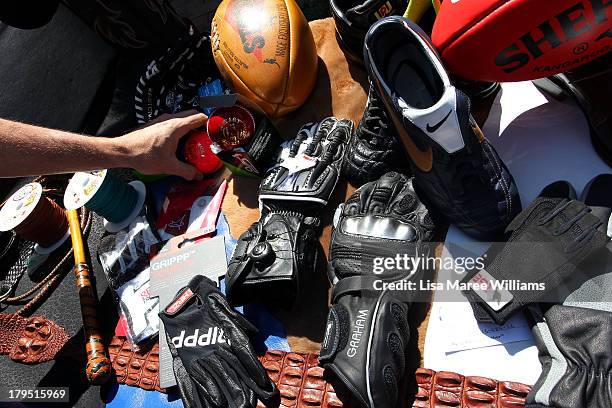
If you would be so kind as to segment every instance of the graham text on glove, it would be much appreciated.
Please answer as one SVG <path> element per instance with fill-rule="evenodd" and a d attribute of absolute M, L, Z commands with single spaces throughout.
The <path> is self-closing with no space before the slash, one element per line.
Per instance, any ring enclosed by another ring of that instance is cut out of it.
<path fill-rule="evenodd" d="M 355 356 L 357 352 L 360 345 L 362 335 L 363 335 L 368 312 L 367 308 L 366 310 L 360 310 L 357 318 L 352 328 L 351 340 L 349 343 L 349 347 L 347 350 L 347 356 L 351 358 Z"/>

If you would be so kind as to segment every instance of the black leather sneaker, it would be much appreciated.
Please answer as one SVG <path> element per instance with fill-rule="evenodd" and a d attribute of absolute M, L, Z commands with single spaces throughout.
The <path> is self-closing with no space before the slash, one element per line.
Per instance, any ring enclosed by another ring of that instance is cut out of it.
<path fill-rule="evenodd" d="M 358 62 L 363 63 L 363 45 L 365 36 L 370 26 L 375 22 L 387 16 L 403 14 L 407 6 L 407 0 L 330 0 L 331 12 L 335 22 L 337 38 L 340 45 L 349 58 Z"/>
<path fill-rule="evenodd" d="M 580 200 L 590 207 L 592 213 L 602 220 L 602 231 L 612 238 L 612 174 L 600 174 L 592 179 L 585 187 L 582 193 Z"/>
<path fill-rule="evenodd" d="M 587 118 L 589 124 L 592 142 L 597 152 L 608 165 L 612 167 L 612 111 L 609 107 L 609 100 L 612 93 L 612 53 L 609 53 L 589 63 L 569 71 L 535 81 L 536 85 L 555 95 L 559 95 L 559 91 L 564 94 L 570 95 L 575 99 Z"/>
<path fill-rule="evenodd" d="M 513 178 L 493 147 L 484 136 L 470 113 L 470 99 L 453 86 L 434 48 L 426 34 L 415 24 L 403 18 L 392 16 L 375 23 L 370 29 L 365 40 L 364 56 L 366 68 L 410 159 L 420 197 L 440 216 L 455 224 L 467 233 L 478 238 L 491 239 L 500 233 L 521 209 L 520 199 Z"/>
<path fill-rule="evenodd" d="M 410 173 L 408 161 L 395 129 L 390 122 L 382 102 L 371 84 L 370 85 L 368 100 L 361 120 L 349 143 L 343 165 L 343 174 L 353 186 L 358 187 L 368 182 L 376 180 L 389 171 L 396 171 L 406 174 Z"/>

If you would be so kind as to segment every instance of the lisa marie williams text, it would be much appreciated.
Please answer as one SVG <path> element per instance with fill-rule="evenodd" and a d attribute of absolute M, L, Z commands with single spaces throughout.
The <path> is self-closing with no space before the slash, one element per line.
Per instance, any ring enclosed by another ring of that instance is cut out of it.
<path fill-rule="evenodd" d="M 463 282 L 459 280 L 449 280 L 445 282 L 438 282 L 427 280 L 418 280 L 416 281 L 402 280 L 391 282 L 385 282 L 381 280 L 376 280 L 373 284 L 375 290 L 408 291 L 466 291 L 470 290 L 479 291 L 501 290 L 514 291 L 545 291 L 545 283 L 539 282 L 525 282 L 518 280 L 495 280 L 487 282 L 472 282 L 474 281 Z"/>

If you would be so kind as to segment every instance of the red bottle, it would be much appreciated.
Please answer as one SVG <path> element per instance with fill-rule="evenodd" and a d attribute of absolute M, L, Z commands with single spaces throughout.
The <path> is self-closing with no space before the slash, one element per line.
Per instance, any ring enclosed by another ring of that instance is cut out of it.
<path fill-rule="evenodd" d="M 185 144 L 184 155 L 187 162 L 195 166 L 197 170 L 204 174 L 212 174 L 219 170 L 223 165 L 222 161 L 211 150 L 210 146 L 212 142 L 209 137 L 207 132 L 199 130 L 194 130 L 189 135 Z"/>

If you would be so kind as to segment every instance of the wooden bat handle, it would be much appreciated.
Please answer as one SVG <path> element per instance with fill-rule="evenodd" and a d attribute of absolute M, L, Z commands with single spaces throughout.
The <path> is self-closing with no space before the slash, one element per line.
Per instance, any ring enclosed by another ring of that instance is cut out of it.
<path fill-rule="evenodd" d="M 80 303 L 81 311 L 86 342 L 87 361 L 86 370 L 86 374 L 90 383 L 97 385 L 103 383 L 110 378 L 111 370 L 111 364 L 105 349 L 102 338 L 100 326 L 97 316 L 97 297 L 91 280 L 90 273 L 86 261 L 82 237 L 78 215 L 76 210 L 67 210 L 67 214 L 72 242 L 75 261 L 74 270 Z"/>

